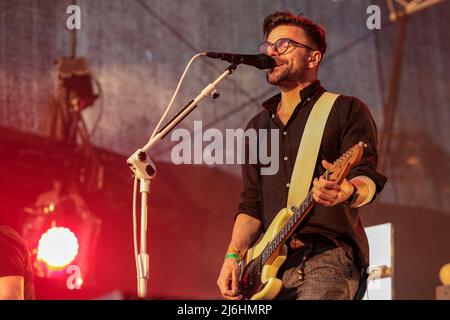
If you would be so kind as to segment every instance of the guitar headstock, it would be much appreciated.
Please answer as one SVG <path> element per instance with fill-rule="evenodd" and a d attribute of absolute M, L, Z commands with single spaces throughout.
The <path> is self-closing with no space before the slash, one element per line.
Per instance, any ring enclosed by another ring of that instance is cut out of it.
<path fill-rule="evenodd" d="M 368 145 L 360 141 L 360 142 L 356 144 L 344 153 L 340 158 L 333 162 L 333 165 L 324 173 L 324 177 L 328 180 L 333 180 L 340 184 L 344 178 L 348 175 L 348 173 L 352 166 L 359 162 L 362 156 L 364 148 Z"/>

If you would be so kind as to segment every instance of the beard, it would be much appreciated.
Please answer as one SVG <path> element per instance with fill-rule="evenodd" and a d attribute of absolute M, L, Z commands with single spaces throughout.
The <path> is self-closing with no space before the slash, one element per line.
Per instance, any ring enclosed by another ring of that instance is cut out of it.
<path fill-rule="evenodd" d="M 269 84 L 280 86 L 288 86 L 296 83 L 304 77 L 306 70 L 306 60 L 295 71 L 293 65 L 289 64 L 284 64 L 271 69 L 266 72 L 266 79 Z"/>

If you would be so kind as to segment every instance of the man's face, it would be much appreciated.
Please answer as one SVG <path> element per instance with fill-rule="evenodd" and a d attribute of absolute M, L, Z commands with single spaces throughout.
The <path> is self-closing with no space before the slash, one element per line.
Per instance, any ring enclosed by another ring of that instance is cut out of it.
<path fill-rule="evenodd" d="M 297 83 L 301 82 L 308 67 L 308 63 L 307 62 L 311 52 L 309 49 L 290 44 L 286 53 L 280 55 L 276 51 L 274 47 L 270 47 L 267 54 L 272 57 L 276 62 L 277 66 L 275 68 L 267 70 L 266 77 L 268 83 L 284 87 L 295 86 Z M 306 45 L 311 46 L 303 29 L 295 26 L 287 25 L 280 25 L 273 29 L 268 36 L 267 41 L 274 44 L 278 39 L 287 38 Z"/>

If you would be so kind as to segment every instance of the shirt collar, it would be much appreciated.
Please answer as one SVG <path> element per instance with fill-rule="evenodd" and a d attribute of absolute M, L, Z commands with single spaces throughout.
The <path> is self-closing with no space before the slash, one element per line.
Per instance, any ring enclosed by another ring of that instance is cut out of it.
<path fill-rule="evenodd" d="M 299 93 L 301 100 L 307 99 L 308 97 L 312 97 L 317 90 L 321 87 L 321 84 L 319 80 L 315 80 L 315 81 L 306 87 L 302 89 Z M 262 104 L 263 108 L 276 110 L 279 102 L 280 102 L 281 98 L 281 93 L 279 93 L 274 96 L 273 96 L 264 102 Z"/>

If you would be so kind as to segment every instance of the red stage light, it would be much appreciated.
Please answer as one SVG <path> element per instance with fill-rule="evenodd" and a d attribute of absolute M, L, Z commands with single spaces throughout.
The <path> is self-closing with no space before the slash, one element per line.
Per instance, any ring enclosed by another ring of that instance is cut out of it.
<path fill-rule="evenodd" d="M 69 229 L 64 227 L 52 227 L 41 236 L 38 246 L 37 259 L 44 262 L 50 270 L 61 270 L 71 263 L 77 256 L 79 247 L 77 238 L 73 232 Z"/>
<path fill-rule="evenodd" d="M 22 234 L 32 254 L 33 272 L 36 278 L 43 278 L 57 280 L 59 285 L 66 286 L 68 290 L 80 289 L 84 286 L 93 284 L 92 260 L 95 256 L 96 245 L 101 226 L 101 220 L 91 212 L 83 197 L 76 191 L 78 187 L 71 182 L 63 187 L 60 181 L 56 179 L 52 189 L 42 192 L 37 198 L 35 203 L 25 208 L 25 215 Z"/>

